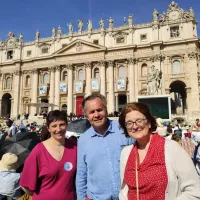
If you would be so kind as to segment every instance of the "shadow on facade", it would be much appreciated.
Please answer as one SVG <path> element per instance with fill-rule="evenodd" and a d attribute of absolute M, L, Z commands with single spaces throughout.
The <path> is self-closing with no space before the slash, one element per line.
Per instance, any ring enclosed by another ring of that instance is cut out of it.
<path fill-rule="evenodd" d="M 185 114 L 185 109 L 187 109 L 187 105 L 186 102 L 187 98 L 186 87 L 185 83 L 181 81 L 173 81 L 170 86 L 171 104 L 171 110 L 172 114 Z"/>
<path fill-rule="evenodd" d="M 2 98 L 1 113 L 2 116 L 10 117 L 11 111 L 11 98 L 12 98 L 10 94 L 8 93 L 7 93 L 3 95 Z"/>

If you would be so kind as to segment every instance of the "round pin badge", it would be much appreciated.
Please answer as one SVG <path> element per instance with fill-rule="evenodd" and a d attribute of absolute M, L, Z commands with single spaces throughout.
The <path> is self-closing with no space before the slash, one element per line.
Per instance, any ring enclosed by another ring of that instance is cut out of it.
<path fill-rule="evenodd" d="M 64 169 L 67 171 L 71 171 L 73 167 L 72 163 L 70 162 L 66 162 L 64 165 Z"/>

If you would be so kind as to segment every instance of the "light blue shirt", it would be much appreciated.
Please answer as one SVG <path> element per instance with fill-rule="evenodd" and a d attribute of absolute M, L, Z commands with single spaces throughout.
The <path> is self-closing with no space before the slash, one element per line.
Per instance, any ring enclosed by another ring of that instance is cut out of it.
<path fill-rule="evenodd" d="M 125 146 L 133 143 L 133 140 L 124 136 L 123 130 L 119 128 L 119 122 L 115 121 L 108 120 L 109 126 L 106 132 L 102 135 L 95 132 L 94 128 L 92 127 L 85 132 L 79 139 L 78 144 L 78 156 L 77 173 L 76 180 L 77 200 L 85 200 L 86 196 L 94 200 L 117 200 L 118 198 L 120 187 L 120 156 L 122 148 Z"/>

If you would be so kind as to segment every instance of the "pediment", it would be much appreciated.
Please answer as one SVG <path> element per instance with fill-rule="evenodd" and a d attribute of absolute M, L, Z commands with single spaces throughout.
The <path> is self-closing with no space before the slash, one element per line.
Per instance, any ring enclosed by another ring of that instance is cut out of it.
<path fill-rule="evenodd" d="M 57 55 L 76 54 L 79 53 L 87 53 L 99 51 L 104 51 L 106 48 L 104 46 L 93 44 L 93 43 L 78 39 L 70 43 L 66 46 L 54 53 Z"/>

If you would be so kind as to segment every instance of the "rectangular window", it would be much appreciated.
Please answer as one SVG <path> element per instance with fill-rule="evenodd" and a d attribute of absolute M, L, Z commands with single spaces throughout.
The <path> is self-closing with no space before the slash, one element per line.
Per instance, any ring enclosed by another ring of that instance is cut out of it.
<path fill-rule="evenodd" d="M 180 36 L 179 26 L 174 26 L 176 27 L 170 27 L 170 37 L 172 38 L 176 38 Z"/>
<path fill-rule="evenodd" d="M 13 59 L 13 50 L 9 50 L 11 51 L 7 51 L 7 58 L 8 60 Z"/>
<path fill-rule="evenodd" d="M 27 52 L 27 57 L 30 57 L 32 53 L 31 49 L 30 51 L 29 49 Z"/>
<path fill-rule="evenodd" d="M 93 43 L 97 45 L 99 44 L 99 40 L 93 40 Z"/>
<path fill-rule="evenodd" d="M 147 34 L 141 34 L 140 37 L 141 42 L 142 41 L 146 41 L 147 39 Z"/>
<path fill-rule="evenodd" d="M 42 48 L 42 54 L 44 54 L 48 53 L 48 48 Z"/>
<path fill-rule="evenodd" d="M 116 39 L 116 43 L 119 44 L 125 43 L 125 37 L 121 36 L 123 37 L 117 37 Z"/>

